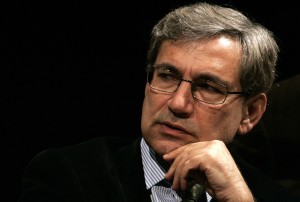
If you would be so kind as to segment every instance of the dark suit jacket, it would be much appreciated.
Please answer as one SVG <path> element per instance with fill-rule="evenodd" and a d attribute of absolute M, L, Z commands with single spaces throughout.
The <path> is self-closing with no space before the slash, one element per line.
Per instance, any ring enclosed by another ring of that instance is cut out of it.
<path fill-rule="evenodd" d="M 140 148 L 140 139 L 134 141 L 130 139 L 122 138 L 97 138 L 81 144 L 59 149 L 51 149 L 40 153 L 34 157 L 27 167 L 23 177 L 24 189 L 19 202 L 100 202 L 150 202 L 150 193 L 146 189 L 143 172 Z M 300 200 L 295 198 L 278 185 L 274 183 L 271 179 L 265 176 L 259 171 L 248 165 L 244 162 L 237 159 L 238 164 L 255 197 L 260 201 L 276 202 L 277 201 L 286 202 L 291 201 L 295 202 Z"/>

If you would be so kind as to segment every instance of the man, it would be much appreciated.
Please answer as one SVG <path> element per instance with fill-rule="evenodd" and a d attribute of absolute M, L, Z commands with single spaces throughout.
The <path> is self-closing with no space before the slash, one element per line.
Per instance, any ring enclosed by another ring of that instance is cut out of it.
<path fill-rule="evenodd" d="M 24 176 L 24 190 L 19 202 L 50 201 L 130 201 L 182 201 L 189 196 L 189 191 L 195 187 L 206 192 L 198 191 L 197 198 L 191 200 L 226 201 L 297 201 L 288 192 L 257 170 L 238 158 L 230 149 L 229 144 L 236 135 L 245 135 L 258 123 L 266 108 L 268 92 L 275 78 L 275 66 L 277 61 L 278 47 L 272 33 L 259 24 L 252 22 L 241 13 L 232 9 L 204 3 L 200 3 L 176 9 L 168 14 L 153 27 L 148 54 L 147 81 L 142 111 L 141 125 L 142 137 L 134 141 L 123 138 L 100 138 L 70 147 L 45 151 L 37 155 L 28 166 Z"/>

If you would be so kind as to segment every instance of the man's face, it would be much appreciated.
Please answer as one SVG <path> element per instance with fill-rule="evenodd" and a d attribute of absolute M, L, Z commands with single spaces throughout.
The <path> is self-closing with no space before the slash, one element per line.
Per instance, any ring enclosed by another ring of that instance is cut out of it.
<path fill-rule="evenodd" d="M 147 84 L 145 88 L 145 96 L 143 104 L 141 128 L 143 136 L 148 144 L 160 155 L 165 154 L 181 146 L 194 142 L 211 140 L 216 139 L 222 140 L 227 143 L 231 141 L 237 131 L 243 117 L 243 108 L 244 100 L 240 97 L 236 95 L 228 95 L 226 100 L 223 104 L 213 105 L 197 101 L 193 96 L 191 90 L 191 84 L 187 82 L 182 82 L 176 92 L 172 93 L 164 93 L 153 89 Z M 200 78 L 204 78 L 223 83 L 227 85 L 229 91 L 241 91 L 239 80 L 239 61 L 241 57 L 241 52 L 239 44 L 235 41 L 229 38 L 223 37 L 187 43 L 173 43 L 170 41 L 165 41 L 162 45 L 155 62 L 154 66 L 164 65 L 171 66 L 179 72 L 182 78 L 194 81 Z"/>

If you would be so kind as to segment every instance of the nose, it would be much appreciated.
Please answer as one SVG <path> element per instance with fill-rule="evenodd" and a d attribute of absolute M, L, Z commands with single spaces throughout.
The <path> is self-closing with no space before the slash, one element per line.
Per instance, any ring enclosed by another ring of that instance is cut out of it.
<path fill-rule="evenodd" d="M 182 79 L 181 83 L 179 85 L 178 89 L 173 93 L 171 98 L 168 104 L 168 106 L 170 110 L 171 111 L 178 116 L 185 118 L 189 117 L 193 112 L 194 108 L 194 99 L 191 90 L 191 86 L 192 82 L 190 80 Z"/>

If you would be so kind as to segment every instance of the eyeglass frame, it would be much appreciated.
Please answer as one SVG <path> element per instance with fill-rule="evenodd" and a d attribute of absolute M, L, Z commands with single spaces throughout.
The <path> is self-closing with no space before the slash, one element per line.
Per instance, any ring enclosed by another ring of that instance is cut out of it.
<path fill-rule="evenodd" d="M 152 72 L 154 76 L 155 69 L 159 67 L 153 66 L 148 66 L 147 69 L 147 83 L 152 89 L 157 90 L 161 92 L 169 93 L 173 93 L 177 91 L 182 81 L 187 82 L 191 84 L 191 91 L 194 99 L 200 102 L 206 103 L 208 104 L 217 105 L 222 104 L 226 101 L 228 94 L 235 94 L 243 96 L 246 96 L 250 94 L 250 92 L 236 91 L 229 91 L 227 86 L 225 84 L 207 79 L 199 79 L 206 82 L 210 81 L 209 82 L 220 85 L 220 86 L 224 87 L 225 90 L 226 88 L 226 91 L 222 92 L 225 94 L 224 98 L 222 102 L 217 102 L 217 103 L 201 100 L 195 97 L 194 92 L 196 91 L 193 89 L 196 89 L 195 82 L 191 80 L 178 77 L 177 77 L 173 79 L 178 81 L 178 83 L 176 88 L 174 91 L 170 91 L 159 89 L 151 85 L 150 81 L 149 80 L 149 74 L 152 70 Z"/>

